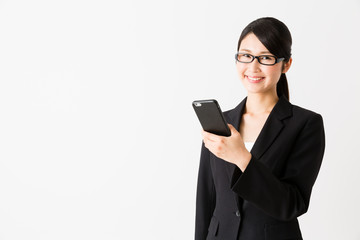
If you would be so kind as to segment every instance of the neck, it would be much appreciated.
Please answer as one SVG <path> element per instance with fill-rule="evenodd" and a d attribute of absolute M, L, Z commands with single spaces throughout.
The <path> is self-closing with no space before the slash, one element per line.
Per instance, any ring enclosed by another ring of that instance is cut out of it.
<path fill-rule="evenodd" d="M 248 95 L 245 108 L 245 113 L 256 114 L 266 113 L 270 113 L 273 108 L 279 99 L 276 93 L 275 94 L 256 94 L 248 93 Z"/>

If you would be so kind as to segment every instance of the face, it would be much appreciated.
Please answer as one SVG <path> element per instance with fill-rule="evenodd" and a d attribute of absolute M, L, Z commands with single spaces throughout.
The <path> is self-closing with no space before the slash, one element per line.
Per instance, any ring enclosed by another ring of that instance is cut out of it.
<path fill-rule="evenodd" d="M 276 85 L 279 80 L 281 73 L 287 72 L 290 67 L 292 59 L 290 59 L 287 63 L 281 62 L 274 64 L 276 65 L 269 66 L 263 65 L 259 63 L 257 59 L 255 59 L 250 63 L 243 63 L 237 62 L 236 65 L 239 76 L 244 86 L 248 92 L 248 94 L 271 94 L 277 97 L 276 90 Z M 254 56 L 265 55 L 272 55 L 253 33 L 249 33 L 242 41 L 240 45 L 239 52 L 248 53 Z"/>

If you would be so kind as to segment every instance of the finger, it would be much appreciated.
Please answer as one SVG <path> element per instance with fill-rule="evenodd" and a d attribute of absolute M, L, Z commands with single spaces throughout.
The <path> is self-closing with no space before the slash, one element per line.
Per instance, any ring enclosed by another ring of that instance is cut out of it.
<path fill-rule="evenodd" d="M 204 142 L 205 147 L 207 147 L 208 148 L 210 140 L 207 138 L 207 134 L 206 131 L 202 131 L 203 142 Z"/>
<path fill-rule="evenodd" d="M 203 140 L 205 147 L 209 149 L 210 151 L 213 147 L 214 142 L 207 140 L 209 139 L 204 138 Z"/>
<path fill-rule="evenodd" d="M 232 124 L 227 124 L 230 130 L 233 131 L 235 130 L 236 132 L 236 130 Z"/>
<path fill-rule="evenodd" d="M 231 136 L 234 137 L 238 138 L 242 140 L 242 137 L 239 131 L 236 130 L 233 125 L 229 124 L 228 125 L 231 132 Z"/>
<path fill-rule="evenodd" d="M 231 132 L 231 135 L 233 135 L 233 133 L 237 133 L 238 132 L 232 124 L 228 124 L 228 126 Z"/>
<path fill-rule="evenodd" d="M 216 143 L 205 139 L 204 142 L 205 147 L 211 152 L 213 153 L 215 148 L 216 148 Z"/>
<path fill-rule="evenodd" d="M 209 140 L 210 141 L 216 142 L 221 140 L 219 139 L 223 138 L 222 137 L 215 134 L 213 134 L 209 132 L 203 131 L 203 138 L 205 138 Z"/>

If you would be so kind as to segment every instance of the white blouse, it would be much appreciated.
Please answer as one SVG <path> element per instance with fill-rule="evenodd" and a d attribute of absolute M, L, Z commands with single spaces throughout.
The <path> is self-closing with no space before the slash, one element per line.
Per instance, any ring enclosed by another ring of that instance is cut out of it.
<path fill-rule="evenodd" d="M 244 142 L 246 149 L 250 152 L 254 144 L 254 142 Z"/>

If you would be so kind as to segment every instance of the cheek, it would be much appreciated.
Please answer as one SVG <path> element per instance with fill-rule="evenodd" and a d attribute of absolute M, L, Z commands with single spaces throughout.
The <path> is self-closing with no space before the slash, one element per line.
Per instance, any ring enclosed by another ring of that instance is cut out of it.
<path fill-rule="evenodd" d="M 237 64 L 236 67 L 239 77 L 242 77 L 245 71 L 245 67 L 244 69 L 243 65 Z"/>
<path fill-rule="evenodd" d="M 269 69 L 264 69 L 263 71 L 266 75 L 270 77 L 276 81 L 280 78 L 281 74 L 281 68 L 267 68 Z"/>

